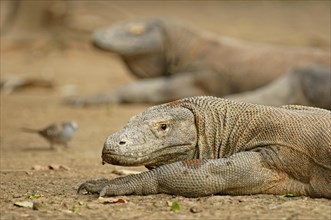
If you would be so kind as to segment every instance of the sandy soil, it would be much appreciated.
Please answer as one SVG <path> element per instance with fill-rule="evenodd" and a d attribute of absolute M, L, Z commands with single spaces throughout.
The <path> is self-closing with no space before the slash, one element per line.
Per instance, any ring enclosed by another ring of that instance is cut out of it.
<path fill-rule="evenodd" d="M 116 55 L 95 50 L 88 43 L 87 38 L 67 38 L 60 46 L 47 38 L 40 37 L 28 43 L 19 45 L 7 38 L 1 38 L 1 78 L 15 75 L 45 77 L 53 80 L 56 84 L 55 89 L 45 89 L 35 88 L 23 90 L 9 95 L 1 93 L 1 163 L 0 176 L 1 180 L 0 199 L 1 219 L 19 219 L 26 217 L 33 219 L 60 219 L 77 218 L 90 219 L 94 218 L 107 219 L 262 219 L 331 219 L 331 201 L 326 199 L 315 199 L 304 197 L 289 197 L 269 195 L 237 196 L 213 196 L 201 198 L 187 198 L 171 195 L 123 196 L 129 203 L 101 204 L 94 195 L 77 195 L 76 190 L 78 185 L 86 180 L 104 177 L 114 178 L 119 176 L 111 172 L 116 166 L 106 165 L 102 167 L 100 155 L 103 143 L 106 137 L 120 128 L 133 115 L 145 109 L 147 105 L 113 105 L 83 109 L 67 107 L 59 103 L 70 87 L 78 94 L 90 94 L 114 88 L 134 80 Z M 100 2 L 92 7 L 87 3 L 77 2 L 72 13 L 77 15 L 72 25 L 79 29 L 90 29 L 105 23 L 110 24 L 118 20 L 144 16 L 171 16 L 186 20 L 203 29 L 216 33 L 245 39 L 297 47 L 310 46 L 325 48 L 330 48 L 330 2 L 325 1 L 281 2 L 251 2 L 247 3 L 237 2 L 232 3 L 222 2 L 162 2 L 132 2 Z M 52 122 L 75 119 L 79 125 L 79 129 L 68 150 L 60 146 L 55 150 L 49 150 L 47 142 L 36 135 L 20 132 L 21 127 L 41 128 Z M 33 201 L 42 206 L 37 210 L 14 206 L 14 202 Z M 39 170 L 32 170 L 35 165 L 46 167 L 50 165 L 63 165 L 67 169 Z M 178 212 L 173 212 L 167 203 L 177 201 L 182 209 Z M 117 167 L 115 169 L 146 170 L 142 167 L 126 168 Z M 27 197 L 42 193 L 42 198 L 31 199 Z M 97 17 L 98 25 L 87 23 Z"/>

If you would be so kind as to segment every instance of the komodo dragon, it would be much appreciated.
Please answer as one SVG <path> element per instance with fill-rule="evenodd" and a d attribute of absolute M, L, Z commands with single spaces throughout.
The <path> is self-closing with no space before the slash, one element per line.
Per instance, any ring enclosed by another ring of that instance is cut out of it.
<path fill-rule="evenodd" d="M 331 110 L 331 69 L 319 66 L 307 67 L 309 68 L 296 69 L 292 72 L 284 75 L 264 86 L 255 90 L 226 96 L 225 98 L 237 101 L 241 101 L 251 103 L 269 105 L 277 106 L 293 104 L 298 105 L 303 105 L 323 108 Z"/>
<path fill-rule="evenodd" d="M 281 194 L 290 193 L 314 197 L 322 197 L 331 198 L 331 111 L 310 107 L 291 105 L 279 107 L 274 107 L 236 102 L 224 99 L 212 97 L 192 97 L 149 108 L 142 113 L 132 117 L 123 129 L 107 138 L 102 151 L 102 160 L 107 163 L 126 166 L 144 165 L 151 170 L 139 174 L 108 180 L 104 179 L 87 181 L 78 187 L 78 192 L 84 190 L 104 196 L 132 194 L 140 195 L 164 193 L 194 197 L 206 196 L 214 194 L 246 195 L 255 194 Z"/>
<path fill-rule="evenodd" d="M 155 19 L 136 20 L 116 24 L 109 28 L 99 30 L 94 33 L 93 40 L 94 44 L 100 48 L 118 54 L 132 73 L 142 79 L 108 92 L 90 97 L 72 98 L 66 99 L 65 103 L 79 106 L 109 103 L 163 103 L 190 96 L 210 95 L 221 97 L 226 95 L 255 89 L 268 83 L 296 67 L 305 67 L 313 65 L 322 65 L 330 67 L 330 53 L 322 50 L 309 48 L 299 49 L 240 41 L 232 38 L 212 36 L 198 31 L 184 23 L 171 19 L 157 18 Z"/>

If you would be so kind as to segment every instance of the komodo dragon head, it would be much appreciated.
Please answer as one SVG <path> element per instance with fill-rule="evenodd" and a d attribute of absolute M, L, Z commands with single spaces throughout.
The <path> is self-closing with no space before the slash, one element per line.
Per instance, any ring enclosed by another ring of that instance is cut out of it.
<path fill-rule="evenodd" d="M 93 44 L 98 48 L 115 53 L 120 56 L 131 72 L 135 75 L 142 78 L 164 76 L 174 74 L 178 71 L 173 68 L 177 68 L 178 60 L 187 53 L 186 50 L 191 47 L 189 45 L 192 39 L 196 35 L 185 23 L 185 25 L 175 19 L 167 18 L 151 18 L 149 19 L 139 19 L 117 23 L 109 27 L 103 28 L 95 31 L 92 38 Z"/>
<path fill-rule="evenodd" d="M 124 56 L 129 56 L 157 52 L 163 48 L 163 35 L 161 27 L 162 25 L 161 21 L 157 19 L 150 19 L 148 20 L 136 20 L 124 22 L 120 22 L 109 27 L 103 28 L 95 31 L 93 35 L 92 40 L 95 46 L 101 49 L 108 50 Z"/>
<path fill-rule="evenodd" d="M 121 22 L 113 25 L 110 27 L 98 30 L 95 31 L 92 39 L 93 43 L 97 48 L 116 53 L 122 58 L 131 72 L 139 77 L 151 77 L 163 75 L 166 70 L 165 64 L 165 60 L 163 51 L 164 47 L 164 41 L 163 26 L 161 21 L 156 19 L 152 19 L 148 20 L 137 20 L 125 22 Z"/>
<path fill-rule="evenodd" d="M 179 106 L 169 108 L 165 105 L 148 108 L 142 113 L 131 118 L 126 126 L 121 130 L 111 135 L 106 140 L 102 152 L 102 160 L 104 162 L 116 165 L 133 166 L 145 165 L 146 167 L 151 168 L 165 164 L 187 159 L 193 159 L 196 150 L 197 142 L 197 130 L 193 113 L 188 109 Z"/>

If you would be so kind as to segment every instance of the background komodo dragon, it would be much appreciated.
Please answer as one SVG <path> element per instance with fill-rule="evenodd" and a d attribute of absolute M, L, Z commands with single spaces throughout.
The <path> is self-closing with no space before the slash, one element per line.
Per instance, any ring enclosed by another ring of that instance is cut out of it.
<path fill-rule="evenodd" d="M 209 95 L 220 97 L 230 94 L 256 89 L 289 72 L 294 68 L 318 65 L 330 67 L 330 53 L 319 49 L 305 48 L 301 49 L 246 42 L 224 37 L 214 36 L 198 31 L 184 23 L 175 20 L 159 18 L 155 19 L 136 20 L 116 24 L 109 28 L 99 30 L 94 33 L 93 40 L 94 44 L 100 48 L 116 53 L 121 57 L 130 71 L 137 76 L 140 80 L 111 91 L 90 97 L 74 98 L 66 99 L 65 103 L 77 105 L 86 105 L 110 103 L 163 103 L 190 96 Z"/>
<path fill-rule="evenodd" d="M 331 112 L 323 109 L 301 106 L 293 106 L 274 107 L 236 102 L 224 99 L 212 97 L 192 97 L 161 105 L 152 107 L 140 114 L 131 118 L 127 125 L 120 131 L 108 137 L 104 145 L 102 156 L 103 161 L 111 164 L 128 166 L 143 165 L 152 170 L 138 174 L 110 180 L 103 179 L 87 181 L 79 187 L 78 192 L 85 190 L 92 193 L 98 193 L 102 196 L 132 194 L 143 195 L 147 194 L 164 193 L 195 197 L 217 194 L 245 195 L 262 193 L 269 194 L 280 194 L 291 193 L 314 197 L 322 197 L 331 198 L 331 132 Z"/>
<path fill-rule="evenodd" d="M 317 107 L 331 110 L 331 69 L 319 66 L 314 66 L 301 69 L 296 69 L 292 72 L 284 75 L 264 86 L 255 90 L 226 96 L 225 98 L 237 101 L 259 104 L 278 106 L 291 104 Z"/>

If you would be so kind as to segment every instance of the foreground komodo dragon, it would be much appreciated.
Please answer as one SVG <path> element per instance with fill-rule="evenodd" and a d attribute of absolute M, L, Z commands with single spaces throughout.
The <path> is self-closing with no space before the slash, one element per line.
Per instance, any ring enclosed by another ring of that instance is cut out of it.
<path fill-rule="evenodd" d="M 292 72 L 284 75 L 264 86 L 255 90 L 226 96 L 225 98 L 237 101 L 240 101 L 249 103 L 269 105 L 277 106 L 293 104 L 317 107 L 331 110 L 331 69 L 329 68 L 318 66 L 313 66 L 301 69 L 296 69 Z"/>
<path fill-rule="evenodd" d="M 129 166 L 144 165 L 151 170 L 139 174 L 108 180 L 104 179 L 87 181 L 79 187 L 78 192 L 85 190 L 91 193 L 98 193 L 102 196 L 133 194 L 140 195 L 164 193 L 195 197 L 217 194 L 245 195 L 256 194 L 281 194 L 290 193 L 314 197 L 322 197 L 331 198 L 331 112 L 323 109 L 301 106 L 294 106 L 273 107 L 251 104 L 241 103 L 214 97 L 192 97 L 149 108 L 142 113 L 132 117 L 126 126 L 120 131 L 108 137 L 102 151 L 102 158 L 104 162 L 117 165 Z"/>
<path fill-rule="evenodd" d="M 84 106 L 85 105 L 113 103 L 162 103 L 190 96 L 210 95 L 221 97 L 230 94 L 256 89 L 289 72 L 294 68 L 318 65 L 330 67 L 330 54 L 326 51 L 308 48 L 298 49 L 240 41 L 235 39 L 210 35 L 198 31 L 184 23 L 175 20 L 158 18 L 154 19 L 136 20 L 116 24 L 109 28 L 104 29 L 94 32 L 93 43 L 100 48 L 118 54 L 123 60 L 130 72 L 141 79 L 132 83 L 102 94 L 89 97 L 67 99 L 65 103 Z"/>

